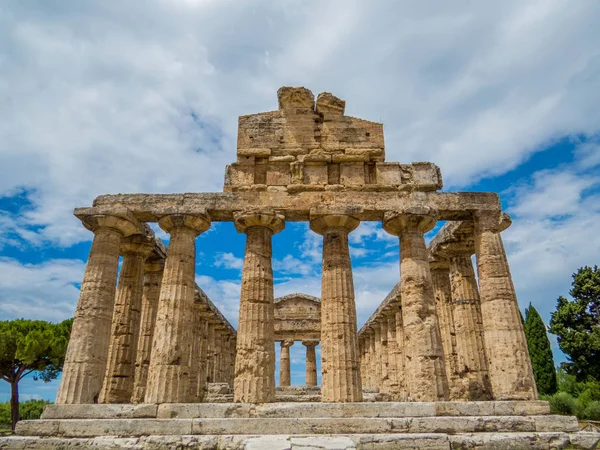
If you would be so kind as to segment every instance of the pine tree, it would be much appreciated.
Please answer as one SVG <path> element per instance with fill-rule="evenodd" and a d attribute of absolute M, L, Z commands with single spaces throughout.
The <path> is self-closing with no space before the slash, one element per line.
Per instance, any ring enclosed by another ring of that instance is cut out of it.
<path fill-rule="evenodd" d="M 538 312 L 530 303 L 529 307 L 525 311 L 524 327 L 530 356 L 533 368 L 534 376 L 539 393 L 547 395 L 554 394 L 557 388 L 556 370 L 554 364 L 553 356 L 549 339 L 546 332 L 546 328 L 542 319 Z"/>
<path fill-rule="evenodd" d="M 579 269 L 573 276 L 572 289 L 570 290 L 571 300 L 562 296 L 558 297 L 556 311 L 552 313 L 549 329 L 551 333 L 557 335 L 559 347 L 567 356 L 569 361 L 561 365 L 570 374 L 576 376 L 578 381 L 587 381 L 591 379 L 600 381 L 600 268 L 586 266 Z"/>

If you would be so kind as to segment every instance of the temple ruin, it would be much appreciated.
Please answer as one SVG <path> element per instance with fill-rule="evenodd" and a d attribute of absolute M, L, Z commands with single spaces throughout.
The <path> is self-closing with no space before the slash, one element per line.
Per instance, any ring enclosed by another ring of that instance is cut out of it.
<path fill-rule="evenodd" d="M 42 420 L 20 422 L 17 429 L 26 448 L 45 448 L 49 445 L 93 446 L 110 436 L 115 446 L 136 444 L 138 448 L 264 448 L 273 449 L 310 448 L 310 439 L 338 439 L 336 448 L 500 448 L 498 442 L 518 448 L 556 448 L 563 444 L 591 448 L 600 436 L 579 433 L 576 418 L 550 415 L 549 405 L 538 398 L 515 291 L 500 233 L 511 224 L 496 193 L 442 191 L 441 169 L 429 162 L 402 163 L 385 161 L 383 124 L 345 116 L 345 102 L 327 92 L 315 96 L 306 88 L 282 87 L 278 92 L 278 110 L 239 117 L 237 160 L 227 167 L 223 192 L 205 193 L 100 195 L 90 207 L 75 208 L 75 214 L 94 235 L 79 298 L 56 404 L 46 408 Z M 223 220 L 231 222 L 246 239 L 237 331 L 196 284 L 196 237 Z M 358 330 L 348 235 L 363 221 L 380 221 L 385 231 L 399 238 L 398 283 L 384 300 L 374 298 L 372 317 Z M 271 236 L 283 230 L 287 222 L 308 221 L 311 230 L 323 237 L 321 299 L 299 294 L 274 299 Z M 300 341 L 306 348 L 306 387 L 313 389 L 310 401 L 298 402 L 285 388 L 290 386 L 290 347 Z M 153 222 L 170 235 L 167 249 L 147 225 Z M 275 386 L 275 343 L 281 346 L 280 387 Z M 442 221 L 446 222 L 427 247 L 424 235 Z M 320 343 L 322 383 L 319 390 L 315 347 Z M 224 389 L 219 400 L 210 389 L 217 384 Z M 0 446 L 17 442 L 5 437 Z"/>

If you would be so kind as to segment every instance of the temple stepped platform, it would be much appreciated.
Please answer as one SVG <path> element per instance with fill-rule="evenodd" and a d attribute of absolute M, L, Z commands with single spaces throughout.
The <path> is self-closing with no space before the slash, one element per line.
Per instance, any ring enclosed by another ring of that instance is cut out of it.
<path fill-rule="evenodd" d="M 576 417 L 550 415 L 549 404 L 543 401 L 509 402 L 494 401 L 490 402 L 380 403 L 282 403 L 260 404 L 226 403 L 111 405 L 50 405 L 45 410 L 41 420 L 18 422 L 16 437 L 0 438 L 0 448 L 29 449 L 63 448 L 125 448 L 138 449 L 177 448 L 245 450 L 258 449 L 280 450 L 341 449 L 481 449 L 527 448 L 532 449 L 577 448 L 594 449 L 600 440 L 600 433 L 580 433 Z"/>

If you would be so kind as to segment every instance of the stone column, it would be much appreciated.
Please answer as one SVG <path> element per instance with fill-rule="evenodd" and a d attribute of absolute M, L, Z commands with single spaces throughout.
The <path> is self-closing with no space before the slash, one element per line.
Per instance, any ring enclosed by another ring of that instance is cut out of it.
<path fill-rule="evenodd" d="M 190 338 L 191 342 L 191 348 L 188 356 L 189 376 L 190 381 L 188 387 L 189 390 L 185 400 L 186 403 L 194 403 L 201 402 L 200 391 L 199 386 L 200 380 L 199 380 L 201 371 L 200 366 L 201 329 L 203 320 L 202 313 L 202 304 L 198 301 L 193 302 L 193 309 L 189 312 L 192 316 L 192 325 Z"/>
<path fill-rule="evenodd" d="M 322 294 L 321 305 L 322 402 L 362 402 L 362 386 L 359 365 L 356 311 L 351 263 L 348 244 L 348 234 L 358 226 L 360 220 L 348 215 L 325 215 L 310 219 L 310 228 L 323 236 Z"/>
<path fill-rule="evenodd" d="M 142 295 L 142 302 L 140 328 L 136 361 L 136 365 L 132 401 L 134 403 L 143 403 L 145 397 L 146 385 L 154 331 L 156 315 L 164 267 L 164 261 L 160 257 L 151 258 L 147 260 L 144 269 L 144 283 Z"/>
<path fill-rule="evenodd" d="M 383 226 L 386 231 L 400 237 L 401 274 L 400 282 L 403 322 L 405 337 L 405 369 L 406 395 L 410 401 L 445 401 L 448 397 L 448 392 L 440 332 L 437 317 L 427 250 L 424 238 L 424 233 L 431 230 L 436 222 L 436 214 L 427 207 L 417 207 L 404 211 L 385 214 Z"/>
<path fill-rule="evenodd" d="M 207 335 L 208 335 L 207 344 L 207 383 L 215 383 L 214 375 L 215 355 L 215 324 L 211 321 L 209 321 Z"/>
<path fill-rule="evenodd" d="M 386 393 L 390 393 L 389 361 L 389 359 L 387 319 L 384 314 L 381 314 L 378 320 L 379 320 L 378 325 L 380 333 L 381 351 L 380 355 L 379 362 L 381 369 L 381 388 L 382 392 Z"/>
<path fill-rule="evenodd" d="M 135 220 L 106 215 L 93 215 L 83 219 L 85 226 L 94 232 L 94 237 L 80 290 L 80 294 L 67 350 L 59 389 L 56 400 L 56 404 L 70 404 L 97 403 L 104 377 L 110 339 L 121 237 L 139 233 L 139 226 Z"/>
<path fill-rule="evenodd" d="M 399 399 L 402 401 L 406 401 L 405 361 L 404 354 L 405 343 L 404 336 L 404 330 L 402 318 L 402 312 L 400 307 L 397 307 L 395 313 L 396 335 L 396 341 L 398 348 L 397 358 L 396 362 L 397 366 L 397 374 L 399 386 Z"/>
<path fill-rule="evenodd" d="M 395 400 L 399 400 L 400 396 L 400 388 L 398 380 L 398 367 L 397 363 L 398 359 L 398 346 L 396 338 L 396 332 L 395 313 L 394 309 L 384 310 L 384 316 L 382 319 L 387 319 L 387 332 L 388 366 L 389 388 L 389 392 Z"/>
<path fill-rule="evenodd" d="M 216 384 L 222 382 L 221 374 L 222 360 L 222 353 L 223 335 L 219 327 L 215 328 L 214 341 L 214 347 L 215 345 L 214 355 L 213 379 Z"/>
<path fill-rule="evenodd" d="M 111 337 L 104 380 L 99 403 L 130 403 L 133 393 L 135 365 L 139 335 L 145 260 L 153 250 L 154 244 L 153 239 L 140 235 L 124 238 L 121 243 L 121 251 L 123 258 L 115 299 Z"/>
<path fill-rule="evenodd" d="M 208 332 L 210 316 L 204 307 L 199 332 L 200 338 L 200 342 L 198 362 L 198 383 L 197 387 L 198 395 L 202 402 L 206 396 L 207 390 L 207 374 L 208 366 L 207 362 L 208 342 Z"/>
<path fill-rule="evenodd" d="M 480 401 L 491 400 L 491 388 L 489 380 L 485 350 L 480 302 L 476 279 L 470 255 L 463 254 L 450 257 L 451 267 L 450 271 L 452 287 L 452 314 L 454 323 L 457 357 L 457 368 L 459 377 L 468 382 L 467 387 L 463 400 Z"/>
<path fill-rule="evenodd" d="M 247 234 L 241 292 L 234 388 L 234 402 L 262 403 L 275 401 L 274 305 L 272 263 L 272 236 L 284 228 L 283 216 L 267 211 L 255 211 L 234 215 L 236 230 Z"/>
<path fill-rule="evenodd" d="M 235 374 L 236 354 L 237 342 L 237 335 L 233 337 L 231 344 L 231 354 L 230 373 L 230 377 L 229 382 L 230 386 L 233 386 L 234 382 Z"/>
<path fill-rule="evenodd" d="M 430 267 L 437 314 L 441 337 L 447 377 L 448 381 L 449 395 L 450 400 L 464 399 L 464 387 L 463 382 L 458 375 L 455 334 L 451 303 L 452 299 L 450 282 L 449 261 L 446 259 L 438 258 L 434 260 L 430 260 Z"/>
<path fill-rule="evenodd" d="M 190 383 L 195 382 L 190 376 L 190 354 L 192 350 L 193 322 L 193 310 L 195 298 L 195 272 L 196 250 L 195 241 L 197 236 L 209 228 L 211 222 L 207 216 L 175 214 L 161 217 L 158 222 L 160 227 L 171 235 L 168 248 L 160 294 L 148 378 L 145 403 L 183 403 L 191 391 Z"/>
<path fill-rule="evenodd" d="M 368 387 L 374 388 L 378 387 L 378 380 L 376 374 L 376 369 L 378 362 L 377 362 L 375 333 L 372 326 L 367 332 L 368 342 L 368 351 L 369 355 L 368 364 Z"/>
<path fill-rule="evenodd" d="M 291 379 L 290 356 L 290 347 L 294 344 L 294 340 L 285 340 L 280 342 L 281 347 L 280 362 L 280 386 L 286 387 L 291 385 Z"/>
<path fill-rule="evenodd" d="M 483 212 L 475 215 L 475 243 L 480 291 L 484 338 L 489 374 L 494 400 L 528 400 L 537 399 L 537 391 L 517 300 L 500 232 L 510 225 L 510 218 L 505 214 L 501 216 L 497 213 Z"/>
<path fill-rule="evenodd" d="M 301 342 L 306 348 L 306 386 L 317 386 L 317 374 L 316 353 L 315 348 L 319 343 L 319 341 L 313 340 L 305 340 Z"/>

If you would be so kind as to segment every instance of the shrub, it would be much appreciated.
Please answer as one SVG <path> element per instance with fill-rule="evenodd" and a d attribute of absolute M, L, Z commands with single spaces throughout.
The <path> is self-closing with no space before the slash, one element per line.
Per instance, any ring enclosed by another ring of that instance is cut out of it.
<path fill-rule="evenodd" d="M 564 392 L 559 392 L 548 398 L 551 406 L 551 412 L 555 414 L 566 415 L 575 415 L 582 418 L 583 408 L 581 404 L 578 400 L 568 393 Z"/>
<path fill-rule="evenodd" d="M 600 383 L 596 381 L 589 381 L 585 383 L 585 389 L 578 397 L 581 403 L 585 406 L 594 401 L 600 401 Z"/>
<path fill-rule="evenodd" d="M 586 406 L 583 414 L 584 418 L 589 420 L 600 421 L 600 401 L 591 401 Z"/>

